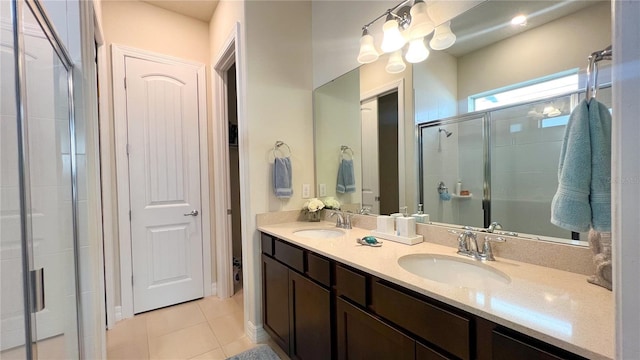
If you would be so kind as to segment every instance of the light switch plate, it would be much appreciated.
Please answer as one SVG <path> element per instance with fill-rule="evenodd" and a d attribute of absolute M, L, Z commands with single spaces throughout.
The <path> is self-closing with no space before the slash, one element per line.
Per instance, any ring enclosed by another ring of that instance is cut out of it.
<path fill-rule="evenodd" d="M 302 197 L 303 199 L 307 199 L 310 198 L 310 184 L 303 184 L 302 187 Z"/>
<path fill-rule="evenodd" d="M 319 196 L 322 197 L 326 196 L 326 184 L 319 184 Z"/>

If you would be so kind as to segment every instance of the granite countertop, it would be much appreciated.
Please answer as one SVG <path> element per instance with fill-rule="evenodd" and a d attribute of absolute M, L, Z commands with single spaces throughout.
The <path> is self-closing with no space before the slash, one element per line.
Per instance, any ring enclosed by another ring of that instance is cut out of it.
<path fill-rule="evenodd" d="M 416 253 L 426 253 L 466 258 L 456 254 L 456 248 L 426 242 L 410 246 L 382 239 L 383 247 L 369 247 L 356 244 L 356 238 L 371 234 L 369 230 L 355 228 L 344 231 L 344 236 L 327 239 L 310 239 L 294 235 L 295 230 L 324 228 L 336 229 L 333 223 L 288 222 L 279 224 L 259 226 L 259 230 L 294 244 L 456 307 L 471 313 L 590 359 L 612 359 L 614 355 L 614 298 L 612 292 L 600 287 L 587 283 L 585 275 L 568 272 L 497 257 L 497 261 L 484 263 L 510 276 L 512 283 L 506 284 L 486 282 L 475 288 L 458 287 L 422 278 L 403 269 L 397 261 L 401 256 Z"/>

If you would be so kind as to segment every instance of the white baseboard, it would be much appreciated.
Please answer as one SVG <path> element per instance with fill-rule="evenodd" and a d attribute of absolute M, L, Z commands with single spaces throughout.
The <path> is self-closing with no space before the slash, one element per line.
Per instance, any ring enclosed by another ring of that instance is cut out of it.
<path fill-rule="evenodd" d="M 114 307 L 115 313 L 115 322 L 121 321 L 123 319 L 122 314 L 122 306 L 116 306 Z"/>
<path fill-rule="evenodd" d="M 217 296 L 217 284 L 216 282 L 212 282 L 211 285 L 211 296 Z"/>
<path fill-rule="evenodd" d="M 252 343 L 263 343 L 267 341 L 270 337 L 264 329 L 262 325 L 258 326 L 254 325 L 251 321 L 247 321 L 245 335 L 249 338 Z"/>

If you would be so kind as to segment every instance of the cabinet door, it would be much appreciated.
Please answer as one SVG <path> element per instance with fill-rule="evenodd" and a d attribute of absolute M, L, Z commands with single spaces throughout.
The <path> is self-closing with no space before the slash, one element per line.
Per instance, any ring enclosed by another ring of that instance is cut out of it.
<path fill-rule="evenodd" d="M 341 360 L 376 359 L 382 359 L 407 360 L 415 358 L 415 341 L 409 337 L 342 299 L 337 297 L 336 303 L 337 325 L 337 358 Z"/>
<path fill-rule="evenodd" d="M 262 255 L 263 289 L 263 301 L 264 323 L 265 329 L 276 343 L 289 355 L 290 332 L 289 334 L 289 306 L 288 277 L 289 271 L 287 267 L 267 256 Z"/>
<path fill-rule="evenodd" d="M 291 349 L 290 356 L 295 359 L 314 360 L 322 360 L 331 359 L 331 297 L 330 291 L 320 286 L 295 272 L 290 270 L 289 275 L 290 309 Z"/>
<path fill-rule="evenodd" d="M 513 359 L 532 360 L 587 360 L 579 356 L 533 339 L 525 339 L 525 336 L 516 333 L 509 330 L 497 329 L 492 332 L 492 348 L 493 350 L 492 359 L 499 360 L 509 360 Z"/>

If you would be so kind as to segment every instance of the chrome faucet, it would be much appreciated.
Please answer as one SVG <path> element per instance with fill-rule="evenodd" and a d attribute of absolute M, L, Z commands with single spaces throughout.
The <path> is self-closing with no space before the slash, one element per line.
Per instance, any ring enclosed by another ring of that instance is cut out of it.
<path fill-rule="evenodd" d="M 458 235 L 458 249 L 457 253 L 463 255 L 471 257 L 476 259 L 480 259 L 478 248 L 477 239 L 477 235 L 471 231 L 466 230 Z"/>
<path fill-rule="evenodd" d="M 493 242 L 505 242 L 506 238 L 498 237 L 485 236 L 483 245 L 481 251 L 478 245 L 477 238 L 477 234 L 469 230 L 461 232 L 454 230 L 449 230 L 450 233 L 457 235 L 458 245 L 458 254 L 470 257 L 478 260 L 495 261 L 491 244 Z"/>
<path fill-rule="evenodd" d="M 351 220 L 351 216 L 352 214 L 348 212 L 343 212 L 339 210 L 334 210 L 330 215 L 330 217 L 337 216 L 336 223 L 336 227 L 346 229 L 352 229 Z"/>
<path fill-rule="evenodd" d="M 486 230 L 486 232 L 491 233 L 493 233 L 495 229 L 502 229 L 502 225 L 500 223 L 496 222 L 492 222 Z"/>

